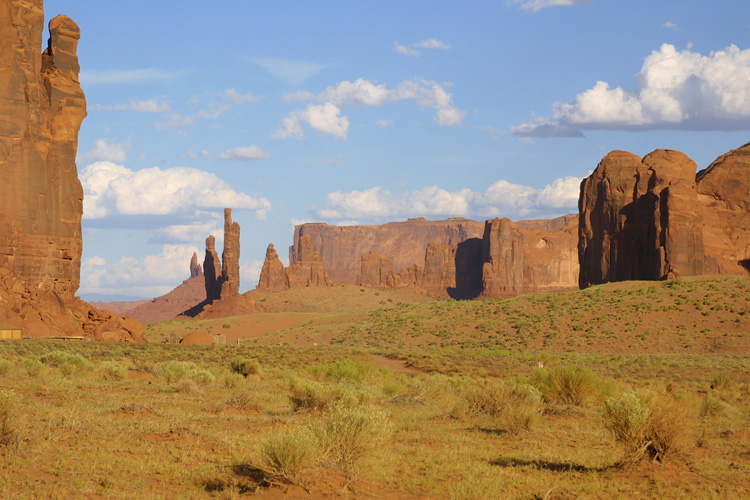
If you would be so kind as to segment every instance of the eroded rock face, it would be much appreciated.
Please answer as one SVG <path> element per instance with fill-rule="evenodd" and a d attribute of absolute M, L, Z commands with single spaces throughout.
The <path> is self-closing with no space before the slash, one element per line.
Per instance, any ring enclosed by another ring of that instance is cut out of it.
<path fill-rule="evenodd" d="M 194 252 L 190 262 L 190 278 L 201 276 L 203 273 L 201 265 L 198 262 L 197 253 Z"/>
<path fill-rule="evenodd" d="M 517 226 L 507 218 L 486 220 L 483 241 L 483 297 L 501 297 L 515 295 L 521 293 L 524 287 L 523 275 L 524 263 L 524 238 Z"/>
<path fill-rule="evenodd" d="M 41 1 L 23 2 L 0 0 L 0 125 L 0 168 L 3 177 L 0 186 L 0 266 L 9 270 L 12 278 L 26 287 L 54 291 L 64 298 L 72 298 L 78 289 L 82 246 L 81 225 L 83 192 L 77 176 L 75 161 L 78 133 L 82 121 L 86 115 L 86 102 L 78 80 L 79 66 L 76 52 L 80 31 L 76 23 L 66 16 L 58 16 L 49 22 L 50 37 L 47 49 L 42 53 L 41 43 L 44 18 Z"/>
<path fill-rule="evenodd" d="M 206 247 L 203 267 L 205 280 L 206 297 L 208 301 L 218 300 L 221 296 L 221 275 L 216 271 L 221 268 L 221 263 L 215 248 L 215 236 L 211 235 L 206 238 Z"/>
<path fill-rule="evenodd" d="M 627 280 L 659 280 L 674 277 L 707 274 L 747 274 L 747 260 L 750 256 L 750 221 L 748 217 L 750 202 L 750 146 L 746 145 L 719 158 L 707 169 L 696 175 L 696 165 L 690 158 L 677 151 L 659 149 L 641 159 L 630 153 L 615 151 L 607 155 L 592 174 L 581 184 L 579 237 L 580 287 L 607 282 Z"/>
<path fill-rule="evenodd" d="M 240 247 L 240 225 L 232 220 L 230 207 L 224 210 L 224 246 L 222 254 L 222 274 L 220 295 L 223 297 L 233 296 L 239 293 L 240 283 L 240 267 L 239 263 Z"/>
<path fill-rule="evenodd" d="M 400 222 L 395 222 L 381 225 L 335 226 L 319 223 L 310 223 L 296 226 L 293 245 L 290 250 L 290 263 L 299 260 L 301 248 L 301 238 L 306 235 L 310 237 L 313 248 L 319 252 L 331 281 L 355 283 L 360 270 L 361 256 L 367 252 L 376 252 L 392 260 L 394 273 L 399 273 L 412 265 L 423 265 L 428 243 L 441 243 L 455 248 L 458 244 L 470 238 L 481 238 L 484 227 L 483 223 L 459 218 L 455 218 L 444 221 L 428 221 L 422 217 Z"/>
<path fill-rule="evenodd" d="M 78 80 L 79 66 L 76 54 L 80 31 L 76 23 L 66 16 L 57 16 L 49 22 L 50 38 L 46 49 L 42 54 L 42 37 L 44 14 L 41 0 L 20 1 L 0 0 L 0 170 L 2 174 L 0 185 L 0 321 L 22 327 L 24 335 L 36 337 L 59 336 L 83 336 L 97 340 L 143 341 L 143 326 L 135 320 L 93 307 L 74 296 L 79 286 L 82 243 L 81 225 L 83 192 L 77 176 L 75 161 L 80 124 L 86 115 L 86 102 Z"/>
<path fill-rule="evenodd" d="M 289 287 L 286 277 L 284 266 L 277 254 L 273 244 L 269 244 L 257 287 L 259 290 L 280 291 L 288 289 Z"/>
<path fill-rule="evenodd" d="M 359 286 L 382 287 L 389 286 L 387 282 L 388 278 L 393 275 L 393 264 L 390 259 L 376 252 L 365 252 L 361 257 L 361 269 L 356 282 Z"/>
<path fill-rule="evenodd" d="M 329 276 L 327 270 L 320 253 L 314 249 L 309 235 L 305 235 L 300 238 L 297 259 L 288 266 L 285 271 L 288 284 L 290 288 L 305 287 L 311 286 L 315 287 L 322 286 L 328 286 L 329 282 Z"/>

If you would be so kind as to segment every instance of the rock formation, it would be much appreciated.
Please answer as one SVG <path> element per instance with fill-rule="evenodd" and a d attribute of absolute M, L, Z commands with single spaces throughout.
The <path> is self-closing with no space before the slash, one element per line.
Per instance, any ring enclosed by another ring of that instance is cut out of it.
<path fill-rule="evenodd" d="M 506 218 L 499 219 L 486 220 L 483 241 L 483 297 L 501 297 L 515 295 L 521 293 L 524 288 L 524 239 L 520 230 L 513 222 Z"/>
<path fill-rule="evenodd" d="M 80 124 L 86 115 L 86 102 L 78 80 L 79 65 L 76 53 L 80 32 L 76 23 L 66 16 L 57 16 L 49 22 L 50 37 L 46 49 L 42 53 L 42 37 L 44 14 L 41 0 L 24 2 L 0 0 L 0 152 L 0 167 L 3 177 L 0 187 L 0 321 L 22 326 L 26 336 L 84 336 L 98 340 L 143 341 L 143 326 L 133 319 L 120 317 L 110 311 L 101 311 L 75 297 L 79 285 L 82 244 L 81 224 L 83 191 L 77 176 L 75 161 Z"/>
<path fill-rule="evenodd" d="M 216 318 L 256 312 L 255 302 L 251 297 L 239 294 L 240 278 L 240 268 L 239 264 L 240 252 L 240 225 L 232 220 L 230 208 L 225 208 L 224 213 L 224 248 L 221 262 L 215 248 L 215 238 L 212 234 L 206 238 L 206 249 L 203 266 L 203 272 L 205 283 L 205 300 L 198 304 L 183 311 L 181 315 L 197 318 Z M 222 273 L 217 273 L 220 268 Z"/>
<path fill-rule="evenodd" d="M 319 223 L 309 223 L 296 226 L 293 245 L 290 250 L 290 265 L 299 260 L 301 253 L 302 237 L 306 235 L 310 237 L 312 248 L 319 252 L 331 281 L 355 283 L 360 270 L 361 256 L 366 252 L 376 252 L 392 260 L 394 273 L 398 273 L 415 264 L 420 265 L 424 263 L 425 253 L 429 243 L 441 243 L 455 248 L 458 244 L 470 238 L 481 238 L 484 225 L 480 222 L 457 218 L 441 221 L 428 221 L 420 217 L 401 222 L 394 222 L 381 225 L 335 226 Z"/>
<path fill-rule="evenodd" d="M 750 255 L 750 145 L 746 145 L 719 158 L 707 169 L 696 175 L 696 164 L 681 152 L 659 149 L 642 159 L 630 153 L 615 151 L 607 155 L 581 186 L 579 240 L 580 284 L 582 288 L 595 284 L 626 280 L 658 280 L 673 277 L 706 274 L 748 274 L 744 262 Z"/>
<path fill-rule="evenodd" d="M 438 243 L 429 243 L 425 251 L 424 266 L 424 270 L 421 284 L 424 289 L 434 294 L 445 292 L 450 288 L 455 288 L 456 280 L 455 249 L 449 245 Z"/>
<path fill-rule="evenodd" d="M 283 264 L 278 256 L 273 244 L 269 244 L 257 287 L 258 289 L 272 291 L 280 291 L 288 289 L 289 285 L 286 278 L 285 269 Z"/>
<path fill-rule="evenodd" d="M 190 263 L 190 278 L 184 281 L 169 293 L 145 302 L 140 301 L 132 307 L 121 312 L 143 323 L 150 323 L 172 319 L 189 309 L 205 301 L 206 297 L 205 279 L 201 267 L 197 262 L 197 254 L 194 253 Z"/>
<path fill-rule="evenodd" d="M 393 264 L 390 259 L 376 252 L 364 252 L 361 257 L 361 264 L 360 273 L 357 278 L 357 285 L 361 286 L 376 287 L 384 287 L 388 286 L 388 278 L 393 275 Z"/>

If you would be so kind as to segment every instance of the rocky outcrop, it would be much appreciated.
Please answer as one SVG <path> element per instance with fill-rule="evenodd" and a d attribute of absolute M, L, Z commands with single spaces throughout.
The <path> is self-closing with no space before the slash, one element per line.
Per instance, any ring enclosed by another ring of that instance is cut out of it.
<path fill-rule="evenodd" d="M 361 264 L 360 273 L 357 278 L 357 283 L 359 286 L 380 287 L 388 287 L 388 278 L 393 276 L 393 264 L 390 259 L 376 252 L 365 252 L 361 257 Z"/>
<path fill-rule="evenodd" d="M 189 269 L 191 274 L 190 278 L 184 281 L 169 293 L 153 299 L 144 303 L 139 303 L 133 307 L 127 309 L 121 312 L 143 323 L 150 323 L 169 320 L 174 318 L 183 312 L 205 301 L 206 295 L 205 280 L 200 265 L 197 265 L 197 254 L 194 254 L 191 260 Z"/>
<path fill-rule="evenodd" d="M 303 236 L 309 236 L 313 249 L 319 252 L 331 281 L 355 283 L 360 270 L 362 255 L 367 252 L 376 252 L 392 260 L 394 273 L 398 273 L 414 265 L 423 265 L 428 244 L 435 243 L 444 244 L 455 248 L 458 244 L 470 238 L 482 238 L 484 223 L 458 218 L 441 221 L 428 221 L 421 217 L 401 222 L 394 222 L 381 225 L 335 226 L 319 223 L 311 223 L 295 226 L 294 242 L 290 250 L 290 264 L 299 260 Z"/>
<path fill-rule="evenodd" d="M 259 290 L 280 291 L 288 289 L 289 285 L 286 278 L 285 269 L 283 264 L 278 256 L 273 244 L 269 244 L 257 287 Z"/>
<path fill-rule="evenodd" d="M 707 274 L 748 274 L 746 263 L 750 253 L 750 144 L 720 157 L 707 169 L 696 174 L 696 165 L 690 158 L 677 151 L 659 149 L 642 159 L 630 153 L 615 151 L 607 155 L 581 186 L 579 239 L 580 283 L 581 288 L 595 284 L 623 280 L 659 280 L 674 277 Z"/>
<path fill-rule="evenodd" d="M 71 300 L 78 288 L 82 247 L 81 226 L 83 192 L 77 176 L 75 161 L 78 133 L 82 121 L 86 115 L 86 102 L 78 80 L 79 66 L 76 51 L 80 30 L 69 17 L 58 16 L 49 22 L 50 37 L 48 45 L 43 54 L 41 46 L 44 15 L 41 2 L 19 2 L 0 0 L 0 45 L 2 57 L 0 64 L 0 167 L 4 175 L 0 187 L 0 267 L 9 270 L 12 278 L 27 288 L 54 291 L 62 297 Z"/>
<path fill-rule="evenodd" d="M 240 252 L 240 227 L 238 223 L 232 221 L 231 210 L 227 207 L 224 211 L 224 248 L 221 262 L 215 248 L 215 237 L 211 234 L 206 240 L 206 249 L 203 267 L 206 297 L 203 302 L 183 311 L 182 315 L 195 318 L 216 318 L 251 313 L 257 311 L 254 300 L 249 296 L 239 294 L 240 278 L 240 268 L 239 264 Z M 217 273 L 220 268 L 222 273 Z"/>
<path fill-rule="evenodd" d="M 297 255 L 297 259 L 285 270 L 289 288 L 327 286 L 329 283 L 329 276 L 325 265 L 319 252 L 313 249 L 311 239 L 309 235 L 305 235 L 300 238 Z"/>
<path fill-rule="evenodd" d="M 41 0 L 24 2 L 0 0 L 0 155 L 0 166 L 3 176 L 0 186 L 0 321 L 22 327 L 24 335 L 37 337 L 58 336 L 83 336 L 97 340 L 143 341 L 143 326 L 131 318 L 123 318 L 112 312 L 95 308 L 74 296 L 79 286 L 82 243 L 81 223 L 83 193 L 75 165 L 79 128 L 86 114 L 86 102 L 78 80 L 79 65 L 76 53 L 80 32 L 76 23 L 66 16 L 57 16 L 49 22 L 50 37 L 46 49 L 42 53 L 42 37 L 44 14 Z"/>
<path fill-rule="evenodd" d="M 426 290 L 434 294 L 441 292 L 445 292 L 450 288 L 455 288 L 456 280 L 455 249 L 449 245 L 438 243 L 431 243 L 426 247 L 424 262 L 424 271 L 421 285 Z"/>
<path fill-rule="evenodd" d="M 521 293 L 524 288 L 524 239 L 522 233 L 514 223 L 507 218 L 499 219 L 486 220 L 483 241 L 483 297 L 501 297 L 515 295 Z"/>

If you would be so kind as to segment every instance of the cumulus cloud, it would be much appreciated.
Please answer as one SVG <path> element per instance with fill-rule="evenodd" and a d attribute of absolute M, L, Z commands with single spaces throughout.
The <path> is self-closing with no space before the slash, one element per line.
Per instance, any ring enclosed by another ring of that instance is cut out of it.
<path fill-rule="evenodd" d="M 450 49 L 450 45 L 444 43 L 436 39 L 433 38 L 426 40 L 413 44 L 417 47 L 428 49 L 433 49 L 446 50 Z"/>
<path fill-rule="evenodd" d="M 595 129 L 639 130 L 644 129 L 729 130 L 750 130 L 750 88 L 747 84 L 750 79 L 750 49 L 741 50 L 734 45 L 706 56 L 688 49 L 679 52 L 673 45 L 663 44 L 660 49 L 652 52 L 645 60 L 637 77 L 636 90 L 626 90 L 621 87 L 611 88 L 607 82 L 599 81 L 592 88 L 578 94 L 574 100 L 565 104 L 555 103 L 552 116 L 512 127 L 514 135 L 543 137 L 580 135 L 580 130 Z"/>
<path fill-rule="evenodd" d="M 270 157 L 270 154 L 263 151 L 260 147 L 253 145 L 246 147 L 238 147 L 225 151 L 219 155 L 219 158 L 224 160 L 251 161 Z"/>
<path fill-rule="evenodd" d="M 192 159 L 211 156 L 211 154 L 205 149 L 197 153 L 191 150 L 187 150 L 184 154 L 183 156 L 187 158 L 192 158 Z"/>
<path fill-rule="evenodd" d="M 127 152 L 130 148 L 130 144 L 126 141 L 121 143 L 109 142 L 106 138 L 96 140 L 94 148 L 87 152 L 78 156 L 76 161 L 93 162 L 100 161 L 123 162 L 128 161 Z"/>
<path fill-rule="evenodd" d="M 568 6 L 587 5 L 591 4 L 593 0 L 507 0 L 508 5 L 517 6 L 522 10 L 532 13 L 536 13 L 543 9 L 551 7 Z"/>
<path fill-rule="evenodd" d="M 398 53 L 403 55 L 415 57 L 420 55 L 420 51 L 414 48 L 408 47 L 401 44 L 395 41 L 392 46 L 394 51 Z"/>
<path fill-rule="evenodd" d="M 200 255 L 204 252 L 194 245 L 182 245 L 166 244 L 161 247 L 160 253 L 139 258 L 127 257 L 121 257 L 119 261 L 110 263 L 98 255 L 83 260 L 81 264 L 81 285 L 78 293 L 85 294 L 123 294 L 134 295 L 146 298 L 151 298 L 165 294 L 174 288 L 174 284 L 189 277 L 189 263 L 194 251 Z"/>
<path fill-rule="evenodd" d="M 540 189 L 510 183 L 504 180 L 497 181 L 484 192 L 478 192 L 465 188 L 454 191 L 449 191 L 436 186 L 425 187 L 418 190 L 401 193 L 394 193 L 378 187 L 347 192 L 338 191 L 328 194 L 322 206 L 311 211 L 316 217 L 327 220 L 367 221 L 376 222 L 419 216 L 447 217 L 456 216 L 471 218 L 504 217 L 515 219 L 553 216 L 577 211 L 581 177 L 563 177 Z"/>
<path fill-rule="evenodd" d="M 282 121 L 281 127 L 273 133 L 272 138 L 277 139 L 284 139 L 293 137 L 299 140 L 303 138 L 304 134 L 300 125 L 301 122 L 308 124 L 311 128 L 338 138 L 346 138 L 349 126 L 349 119 L 345 116 L 341 116 L 341 110 L 335 105 L 329 102 L 321 105 L 310 104 L 303 110 L 299 110 L 291 113 L 285 118 Z"/>
<path fill-rule="evenodd" d="M 95 104 L 94 109 L 107 111 L 116 110 L 123 110 L 150 113 L 168 113 L 172 111 L 170 104 L 166 101 L 160 101 L 154 98 L 144 101 L 132 99 L 126 104 L 116 105 L 108 105 L 104 106 Z"/>
<path fill-rule="evenodd" d="M 253 289 L 258 283 L 263 265 L 263 261 L 258 260 L 254 260 L 241 264 L 240 269 L 240 274 L 241 284 L 243 289 Z"/>
<path fill-rule="evenodd" d="M 394 124 L 394 120 L 382 119 L 375 122 L 378 127 L 385 128 L 392 127 Z"/>
<path fill-rule="evenodd" d="M 669 29 L 676 31 L 679 29 L 677 25 L 669 20 L 662 25 L 662 28 Z"/>
<path fill-rule="evenodd" d="M 261 100 L 262 96 L 257 96 L 249 92 L 244 94 L 237 91 L 233 88 L 219 92 L 207 92 L 192 96 L 187 104 L 200 108 L 190 114 L 184 114 L 176 112 L 171 109 L 167 110 L 163 115 L 162 121 L 156 123 L 156 127 L 163 130 L 182 128 L 193 125 L 199 120 L 216 120 L 223 114 L 233 108 L 240 105 Z"/>
<path fill-rule="evenodd" d="M 432 81 L 418 80 L 404 81 L 392 88 L 361 78 L 354 81 L 343 81 L 334 86 L 329 86 L 317 95 L 306 92 L 298 92 L 284 96 L 290 100 L 311 100 L 325 104 L 319 105 L 310 104 L 305 110 L 295 111 L 282 120 L 281 128 L 276 131 L 272 137 L 279 139 L 294 137 L 300 140 L 305 135 L 299 123 L 304 122 L 322 132 L 345 138 L 349 123 L 348 117 L 339 115 L 342 108 L 357 108 L 379 106 L 398 101 L 413 100 L 422 108 L 430 108 L 435 110 L 435 122 L 441 126 L 456 126 L 461 124 L 467 113 L 453 105 L 453 95 L 445 90 L 445 86 Z"/>
<path fill-rule="evenodd" d="M 477 126 L 476 128 L 485 132 L 489 134 L 492 139 L 495 140 L 502 136 L 506 135 L 506 132 L 504 131 L 488 125 L 489 126 Z"/>
<path fill-rule="evenodd" d="M 80 178 L 84 191 L 84 219 L 99 219 L 117 215 L 157 215 L 186 214 L 198 209 L 218 209 L 230 206 L 237 209 L 253 211 L 258 219 L 264 219 L 272 206 L 268 200 L 235 191 L 227 184 L 212 173 L 185 167 L 176 167 L 163 170 L 156 167 L 135 171 L 109 161 L 101 161 L 89 165 L 81 171 Z"/>

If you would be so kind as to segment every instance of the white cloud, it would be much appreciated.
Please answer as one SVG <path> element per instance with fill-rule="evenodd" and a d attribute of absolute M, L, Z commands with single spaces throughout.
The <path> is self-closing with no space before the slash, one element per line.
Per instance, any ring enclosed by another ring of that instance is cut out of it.
<path fill-rule="evenodd" d="M 80 178 L 84 191 L 84 219 L 98 219 L 118 215 L 155 215 L 188 214 L 197 209 L 217 209 L 227 207 L 255 212 L 255 216 L 260 219 L 265 218 L 272 205 L 268 200 L 235 191 L 230 186 L 213 174 L 192 168 L 182 167 L 163 169 L 156 167 L 135 171 L 111 162 L 101 161 L 89 165 L 81 171 Z"/>
<path fill-rule="evenodd" d="M 242 94 L 231 88 L 221 92 L 210 92 L 199 95 L 193 96 L 189 102 L 196 104 L 200 103 L 202 99 L 209 99 L 204 108 L 195 113 L 198 118 L 209 120 L 216 120 L 222 114 L 236 106 L 259 100 L 263 98 L 250 93 Z"/>
<path fill-rule="evenodd" d="M 194 124 L 196 120 L 194 116 L 184 116 L 178 113 L 173 112 L 165 114 L 163 122 L 156 123 L 156 127 L 163 130 L 186 127 Z"/>
<path fill-rule="evenodd" d="M 170 72 L 154 68 L 146 68 L 142 69 L 122 70 L 82 70 L 80 73 L 80 80 L 83 85 L 110 84 L 134 84 L 158 81 L 163 81 L 186 76 L 188 72 Z"/>
<path fill-rule="evenodd" d="M 676 31 L 679 30 L 678 26 L 674 23 L 670 21 L 666 21 L 662 26 L 662 28 L 674 30 Z"/>
<path fill-rule="evenodd" d="M 187 150 L 184 154 L 183 156 L 187 158 L 192 158 L 209 157 L 210 155 L 211 154 L 205 149 L 197 153 L 191 150 Z"/>
<path fill-rule="evenodd" d="M 263 151 L 260 147 L 253 145 L 246 147 L 238 147 L 225 151 L 219 155 L 219 159 L 242 161 L 251 161 L 270 157 L 270 154 Z"/>
<path fill-rule="evenodd" d="M 254 260 L 249 262 L 246 262 L 240 265 L 240 280 L 243 290 L 256 288 L 255 287 L 258 283 L 264 261 Z"/>
<path fill-rule="evenodd" d="M 382 119 L 376 122 L 376 126 L 383 128 L 392 127 L 394 124 L 394 120 Z"/>
<path fill-rule="evenodd" d="M 290 85 L 297 85 L 310 78 L 325 68 L 327 65 L 309 62 L 288 60 L 284 59 L 270 57 L 252 58 L 250 61 L 261 67 L 269 73 Z"/>
<path fill-rule="evenodd" d="M 673 45 L 663 44 L 660 49 L 652 52 L 645 60 L 639 73 L 635 90 L 629 91 L 619 87 L 611 88 L 607 82 L 600 81 L 591 89 L 579 93 L 573 101 L 565 104 L 555 103 L 551 118 L 540 118 L 511 128 L 515 135 L 540 137 L 581 135 L 580 129 L 611 129 L 628 130 L 651 129 L 726 130 L 750 130 L 750 88 L 747 84 L 750 79 L 750 49 L 742 50 L 733 45 L 705 56 L 690 50 L 677 51 Z"/>
<path fill-rule="evenodd" d="M 500 216 L 516 219 L 534 217 L 552 216 L 575 212 L 577 208 L 581 178 L 565 176 L 540 189 L 514 184 L 500 179 L 483 192 L 476 192 L 466 188 L 450 191 L 434 186 L 425 187 L 418 190 L 396 194 L 378 187 L 347 192 L 338 191 L 328 194 L 322 207 L 313 210 L 314 216 L 326 220 L 351 220 L 384 221 L 419 216 L 426 216 L 482 218 Z"/>
<path fill-rule="evenodd" d="M 467 113 L 454 106 L 452 94 L 446 91 L 443 85 L 431 81 L 419 80 L 407 80 L 390 89 L 384 84 L 379 84 L 361 78 L 354 81 L 343 81 L 334 86 L 329 86 L 319 94 L 315 95 L 307 92 L 290 94 L 284 97 L 290 100 L 312 100 L 324 104 L 317 106 L 311 104 L 304 110 L 295 111 L 282 120 L 281 127 L 271 137 L 278 139 L 293 137 L 300 139 L 305 137 L 299 122 L 305 122 L 324 133 L 329 133 L 344 139 L 350 122 L 346 116 L 339 116 L 341 108 L 354 108 L 382 106 L 392 102 L 414 99 L 421 108 L 431 108 L 435 110 L 435 122 L 440 126 L 456 126 L 461 124 Z"/>
<path fill-rule="evenodd" d="M 533 13 L 535 13 L 545 8 L 563 6 L 589 5 L 594 0 L 506 0 L 509 5 L 517 6 L 522 10 Z"/>
<path fill-rule="evenodd" d="M 446 50 L 450 49 L 450 45 L 444 43 L 436 39 L 432 38 L 432 39 L 425 40 L 414 44 L 414 46 L 426 49 L 433 49 Z"/>
<path fill-rule="evenodd" d="M 416 49 L 402 45 L 397 42 L 393 42 L 393 50 L 398 53 L 403 55 L 415 57 L 420 55 L 420 51 Z"/>
<path fill-rule="evenodd" d="M 341 110 L 335 105 L 329 102 L 322 105 L 309 104 L 304 110 L 299 110 L 292 113 L 282 120 L 282 126 L 273 133 L 272 138 L 277 139 L 285 139 L 291 137 L 301 139 L 305 136 L 299 122 L 307 123 L 310 127 L 324 133 L 332 135 L 338 138 L 346 138 L 349 126 L 349 119 L 345 116 L 340 116 Z"/>
<path fill-rule="evenodd" d="M 116 110 L 123 110 L 150 113 L 168 113 L 172 111 L 170 104 L 166 101 L 158 101 L 157 99 L 154 98 L 144 101 L 132 99 L 126 104 L 122 105 L 108 105 L 104 106 L 95 104 L 94 109 L 107 111 Z"/>
<path fill-rule="evenodd" d="M 202 255 L 203 251 L 194 245 L 184 245 L 164 244 L 159 254 L 146 256 L 141 258 L 125 257 L 114 263 L 109 263 L 103 258 L 96 256 L 83 260 L 81 266 L 81 286 L 78 293 L 85 294 L 115 294 L 122 293 L 149 298 L 159 296 L 173 289 L 176 283 L 189 277 L 189 262 L 194 252 Z"/>
<path fill-rule="evenodd" d="M 493 140 L 495 140 L 502 136 L 506 135 L 506 132 L 491 126 L 477 126 L 476 128 L 483 131 L 487 132 Z"/>
<path fill-rule="evenodd" d="M 102 161 L 123 162 L 128 161 L 127 152 L 130 148 L 130 144 L 127 141 L 119 143 L 111 142 L 103 138 L 96 140 L 94 148 L 86 153 L 82 154 L 77 157 L 77 162 L 91 162 Z"/>

